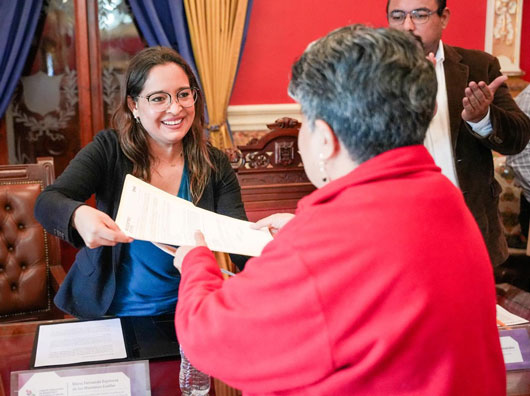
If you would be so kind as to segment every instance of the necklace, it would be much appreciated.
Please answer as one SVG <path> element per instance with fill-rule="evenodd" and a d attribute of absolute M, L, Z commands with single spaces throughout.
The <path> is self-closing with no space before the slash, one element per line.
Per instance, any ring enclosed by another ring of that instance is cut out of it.
<path fill-rule="evenodd" d="M 180 153 L 178 153 L 176 157 L 172 158 L 168 161 L 167 159 L 162 156 L 158 156 L 155 163 L 153 164 L 155 168 L 157 168 L 161 166 L 164 167 L 176 168 L 181 162 L 181 159 L 184 155 L 184 149 L 180 149 Z"/>
<path fill-rule="evenodd" d="M 183 150 L 181 150 L 176 159 L 172 161 L 167 161 L 159 159 L 159 162 L 167 164 L 170 167 L 177 167 L 181 161 L 181 159 L 183 156 Z"/>

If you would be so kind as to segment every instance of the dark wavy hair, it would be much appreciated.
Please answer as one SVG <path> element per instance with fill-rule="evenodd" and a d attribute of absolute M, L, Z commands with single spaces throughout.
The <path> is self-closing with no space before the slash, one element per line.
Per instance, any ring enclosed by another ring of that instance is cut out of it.
<path fill-rule="evenodd" d="M 134 117 L 128 106 L 127 98 L 130 97 L 136 101 L 143 88 L 151 69 L 156 66 L 173 62 L 184 70 L 190 82 L 190 87 L 197 88 L 197 100 L 195 104 L 195 118 L 189 131 L 183 139 L 183 150 L 189 171 L 190 187 L 193 202 L 198 202 L 208 181 L 209 169 L 215 168 L 210 157 L 207 143 L 204 133 L 205 126 L 204 107 L 204 100 L 197 81 L 192 70 L 185 60 L 173 49 L 160 46 L 146 48 L 136 54 L 130 61 L 126 74 L 125 86 L 122 90 L 120 103 L 112 117 L 112 127 L 117 131 L 121 147 L 125 155 L 133 162 L 133 175 L 149 182 L 151 177 L 151 164 L 155 160 L 149 149 L 147 133 L 140 123 L 135 122 Z"/>

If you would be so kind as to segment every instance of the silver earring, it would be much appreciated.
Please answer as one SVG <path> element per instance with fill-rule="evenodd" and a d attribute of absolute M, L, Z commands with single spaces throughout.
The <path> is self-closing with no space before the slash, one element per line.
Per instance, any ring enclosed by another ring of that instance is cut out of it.
<path fill-rule="evenodd" d="M 134 117 L 135 121 L 135 122 L 139 124 L 140 122 L 140 121 L 139 117 L 135 115 Z"/>
<path fill-rule="evenodd" d="M 329 179 L 325 168 L 325 162 L 324 158 L 323 153 L 320 153 L 319 156 L 319 169 L 321 174 L 323 174 L 322 181 L 322 182 L 326 183 L 328 180 Z"/>

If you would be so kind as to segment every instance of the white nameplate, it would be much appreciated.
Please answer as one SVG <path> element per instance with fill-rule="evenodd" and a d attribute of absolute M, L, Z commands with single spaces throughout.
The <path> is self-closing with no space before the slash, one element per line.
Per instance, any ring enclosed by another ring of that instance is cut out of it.
<path fill-rule="evenodd" d="M 121 372 L 65 377 L 60 377 L 56 372 L 48 372 L 36 373 L 19 391 L 19 395 L 35 395 L 58 396 L 131 396 L 131 388 L 130 379 Z"/>
<path fill-rule="evenodd" d="M 11 373 L 11 396 L 146 396 L 151 395 L 148 360 L 141 361 L 66 367 L 51 369 L 43 369 L 16 371 Z"/>
<path fill-rule="evenodd" d="M 518 342 L 510 336 L 506 336 L 504 337 L 500 337 L 501 346 L 504 358 L 505 363 L 520 363 L 524 361 Z"/>

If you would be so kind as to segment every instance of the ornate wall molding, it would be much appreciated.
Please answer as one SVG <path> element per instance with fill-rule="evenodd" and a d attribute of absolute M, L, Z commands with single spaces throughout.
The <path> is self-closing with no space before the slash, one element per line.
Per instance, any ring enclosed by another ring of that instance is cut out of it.
<path fill-rule="evenodd" d="M 518 76 L 524 74 L 520 68 L 520 55 L 523 0 L 488 0 L 487 11 L 485 50 L 498 58 L 501 65 L 502 72 L 509 76 Z"/>
<path fill-rule="evenodd" d="M 301 120 L 301 112 L 299 104 L 291 103 L 293 104 L 276 104 L 254 105 L 239 105 L 229 106 L 227 112 L 228 120 L 232 131 L 255 131 L 268 130 L 267 125 L 274 122 L 280 118 L 287 117 Z"/>

